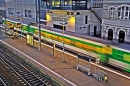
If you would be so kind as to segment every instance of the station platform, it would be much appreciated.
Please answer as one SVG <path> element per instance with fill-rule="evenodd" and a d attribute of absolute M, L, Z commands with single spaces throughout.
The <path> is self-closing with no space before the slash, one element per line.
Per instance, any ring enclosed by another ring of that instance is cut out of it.
<path fill-rule="evenodd" d="M 125 78 L 119 77 L 121 76 L 116 76 L 115 74 L 111 73 L 110 74 L 111 77 L 107 77 L 109 78 L 109 82 L 108 83 L 104 83 L 100 82 L 93 78 L 91 77 L 93 76 L 88 76 L 86 72 L 84 71 L 80 71 L 76 69 L 77 63 L 77 58 L 74 56 L 70 55 L 66 53 L 65 54 L 65 62 L 62 61 L 62 57 L 63 53 L 61 51 L 57 50 L 56 49 L 55 56 L 54 58 L 53 55 L 53 49 L 51 47 L 47 46 L 44 44 L 41 45 L 41 49 L 39 52 L 38 47 L 38 42 L 35 41 L 34 43 L 34 47 L 31 47 L 26 44 L 27 42 L 26 38 L 24 37 L 23 36 L 21 40 L 20 36 L 18 39 L 13 39 L 5 37 L 4 37 L 0 35 L 0 39 L 10 45 L 14 47 L 25 54 L 32 58 L 33 60 L 30 60 L 30 58 L 24 57 L 25 58 L 32 62 L 32 63 L 36 65 L 42 70 L 46 72 L 46 70 L 41 66 L 45 66 L 56 73 L 57 74 L 63 77 L 69 81 L 72 82 L 73 85 L 78 86 L 130 86 L 130 80 Z M 94 68 L 96 67 L 92 66 L 92 68 L 91 72 L 93 73 L 95 69 Z M 56 78 L 57 80 L 59 79 L 55 76 L 52 77 Z M 66 85 L 64 86 L 68 86 L 67 84 L 63 82 Z M 38 62 L 36 64 L 35 60 L 36 61 Z M 34 59 L 35 61 L 33 61 Z M 49 72 L 48 73 L 49 75 Z"/>

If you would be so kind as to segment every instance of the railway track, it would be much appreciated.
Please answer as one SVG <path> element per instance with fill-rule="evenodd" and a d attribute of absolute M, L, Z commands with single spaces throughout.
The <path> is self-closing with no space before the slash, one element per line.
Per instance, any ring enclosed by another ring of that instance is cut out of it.
<path fill-rule="evenodd" d="M 0 86 L 9 86 L 5 83 L 8 83 L 4 81 L 6 80 L 2 80 L 5 78 L 0 77 Z"/>
<path fill-rule="evenodd" d="M 28 86 L 61 86 L 61 85 L 52 80 L 51 79 L 51 78 L 47 76 L 42 73 L 37 71 L 38 70 L 34 68 L 30 65 L 29 65 L 21 59 L 20 59 L 14 54 L 10 52 L 6 49 L 1 48 L 0 51 L 0 60 L 6 64 L 12 72 L 14 75 L 15 76 L 17 76 L 17 79 L 23 83 L 23 85 Z"/>
<path fill-rule="evenodd" d="M 130 72 L 127 72 L 121 68 L 118 67 L 118 66 L 108 63 L 101 63 L 101 62 L 98 64 L 104 67 L 106 67 L 117 72 L 125 75 L 130 77 Z M 65 48 L 65 52 L 72 54 L 72 55 L 77 56 L 78 53 L 81 53 L 67 48 Z M 53 47 L 53 43 L 48 41 L 43 40 L 41 41 L 48 45 Z M 57 45 L 56 44 L 56 48 L 60 50 L 63 50 L 63 46 Z M 91 57 L 91 60 L 94 64 L 95 62 L 95 58 L 93 57 Z M 35 40 L 38 40 L 36 37 Z M 86 56 L 88 56 L 87 54 Z"/>
<path fill-rule="evenodd" d="M 130 77 L 130 73 L 125 71 L 125 70 L 122 69 L 114 65 L 106 63 L 105 64 L 103 63 L 98 64 L 104 67 L 106 67 L 117 72 L 125 75 Z M 77 53 L 81 53 L 67 48 L 65 48 L 65 52 L 67 52 L 73 55 L 77 56 Z M 45 40 L 41 40 L 42 42 L 50 46 L 53 46 L 53 43 Z M 63 50 L 63 46 L 57 45 L 56 43 L 56 48 L 60 49 L 58 50 Z M 36 37 L 33 38 L 36 40 L 38 40 L 38 38 Z M 93 62 L 96 61 L 92 59 L 91 61 Z M 27 36 L 25 35 L 27 34 L 23 33 L 24 36 Z M 20 34 L 20 31 L 19 32 Z"/>

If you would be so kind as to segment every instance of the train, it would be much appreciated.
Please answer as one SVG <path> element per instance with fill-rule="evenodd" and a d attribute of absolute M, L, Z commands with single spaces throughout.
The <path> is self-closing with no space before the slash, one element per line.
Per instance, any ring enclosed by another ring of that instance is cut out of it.
<path fill-rule="evenodd" d="M 101 59 L 100 60 L 100 62 L 105 63 L 107 63 L 113 65 L 122 69 L 127 72 L 130 72 L 130 51 L 128 50 L 123 49 L 116 47 L 112 47 L 105 44 L 93 41 L 78 37 L 74 37 L 76 36 L 65 34 L 63 37 L 63 34 L 59 32 L 57 32 L 50 30 L 42 28 L 41 31 L 41 39 L 46 40 L 51 42 L 55 42 L 57 44 L 62 46 L 63 44 L 63 40 L 65 44 L 65 47 L 71 49 L 75 51 L 82 52 L 80 53 L 86 54 L 93 57 Z M 23 32 L 23 33 L 28 34 L 26 33 L 30 33 L 34 34 L 35 37 L 38 37 L 38 27 L 26 24 L 21 23 L 23 24 L 22 25 L 20 29 L 18 29 L 16 25 L 17 25 L 18 22 L 8 19 L 4 20 L 3 19 L 3 24 L 9 23 L 7 24 L 10 25 L 9 22 L 14 25 L 14 29 L 16 29 Z"/>

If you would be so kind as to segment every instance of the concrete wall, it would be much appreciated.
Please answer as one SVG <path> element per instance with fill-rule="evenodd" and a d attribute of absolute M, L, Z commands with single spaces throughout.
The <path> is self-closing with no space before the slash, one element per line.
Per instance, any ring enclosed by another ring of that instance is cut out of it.
<path fill-rule="evenodd" d="M 74 11 L 71 11 L 74 12 L 74 16 L 71 15 L 71 16 L 65 14 L 65 17 L 64 15 L 60 15 L 61 18 L 65 18 L 68 20 L 66 21 L 68 24 L 66 26 L 66 30 L 69 31 L 79 33 L 84 35 L 88 35 L 93 36 L 94 34 L 94 26 L 98 27 L 97 28 L 97 32 L 96 30 L 97 35 L 101 34 L 101 30 L 100 32 L 101 27 L 101 23 L 100 22 L 94 14 L 89 10 L 78 10 Z M 56 21 L 52 20 L 52 17 L 56 17 L 59 15 L 57 14 L 48 13 L 49 17 L 50 15 L 50 21 L 48 18 L 47 22 L 48 20 L 48 26 L 49 26 L 53 27 L 53 23 L 54 24 L 60 25 L 61 21 Z M 75 18 L 75 22 L 71 23 L 69 20 L 72 16 L 73 17 Z M 88 21 L 87 19 L 88 23 L 86 24 L 85 24 L 85 16 L 88 16 Z M 77 12 L 80 12 L 80 15 L 77 15 Z M 66 9 L 65 13 L 67 11 Z M 68 12 L 70 11 L 71 13 L 70 9 Z M 64 13 L 63 11 L 62 14 Z M 60 11 L 59 13 L 61 13 Z"/>
<path fill-rule="evenodd" d="M 51 13 L 46 14 L 49 16 L 49 20 L 47 17 L 48 24 L 47 25 L 51 27 L 53 27 L 53 24 L 60 25 L 62 25 L 59 23 L 66 22 L 68 23 L 65 25 L 66 27 L 66 31 L 76 32 L 75 31 L 75 17 L 72 15 L 67 15 L 67 12 L 70 12 L 70 10 L 50 10 L 53 12 Z M 56 21 L 58 20 L 53 20 L 52 17 L 61 18 L 67 20 L 65 21 L 60 20 Z"/>
<path fill-rule="evenodd" d="M 87 10 L 83 11 L 79 11 L 81 12 L 81 15 L 76 15 L 76 29 L 75 27 L 76 33 L 81 33 L 81 34 L 93 36 L 94 34 L 94 26 L 97 26 L 97 32 L 96 32 L 98 36 L 100 34 L 101 24 L 97 18 L 91 11 L 92 10 Z M 88 16 L 88 22 L 86 25 L 85 22 L 85 16 Z"/>
<path fill-rule="evenodd" d="M 35 0 L 6 0 L 6 13 L 8 17 L 13 16 L 11 17 L 16 17 L 21 16 L 26 19 L 33 20 L 35 20 L 36 16 L 36 5 Z M 29 17 L 25 17 L 25 10 L 31 10 L 31 13 L 32 17 L 31 18 Z M 11 14 L 9 14 L 8 10 L 9 12 L 8 8 L 9 9 L 12 8 L 13 15 Z M 21 12 L 19 14 L 16 12 Z"/>

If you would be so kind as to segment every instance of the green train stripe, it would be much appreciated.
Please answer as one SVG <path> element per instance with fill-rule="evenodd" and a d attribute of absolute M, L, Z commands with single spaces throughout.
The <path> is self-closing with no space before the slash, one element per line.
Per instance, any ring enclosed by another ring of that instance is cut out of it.
<path fill-rule="evenodd" d="M 98 54 L 100 57 L 101 61 L 106 62 L 104 61 L 110 60 L 107 58 L 112 58 L 117 60 L 120 61 L 124 62 L 128 64 L 130 64 L 130 58 L 129 60 L 130 56 L 130 53 L 125 51 L 114 48 L 111 49 L 111 52 L 113 53 L 104 54 L 106 53 L 100 52 L 99 53 L 100 49 L 102 50 L 105 49 L 104 46 L 102 46 L 88 42 L 80 40 L 66 36 L 64 36 L 64 38 L 70 40 L 74 42 L 83 44 L 91 46 L 95 48 L 96 49 L 98 50 L 95 51 L 88 51 L 96 54 Z M 33 33 L 34 35 L 35 33 L 35 32 L 37 29 L 37 27 L 35 27 L 27 25 L 23 25 L 22 30 Z M 58 34 L 44 30 L 42 28 L 41 32 L 42 32 L 49 35 L 53 35 L 59 37 L 63 37 L 63 35 Z M 70 44 L 69 45 L 76 47 L 78 46 L 71 44 Z M 83 50 L 87 50 L 86 49 L 82 47 L 77 47 L 83 49 Z M 15 22 L 11 22 L 14 24 L 15 24 Z M 99 48 L 99 52 L 98 49 L 98 47 Z M 47 37 L 49 36 L 44 36 Z M 4 22 L 5 24 L 5 21 Z"/>

